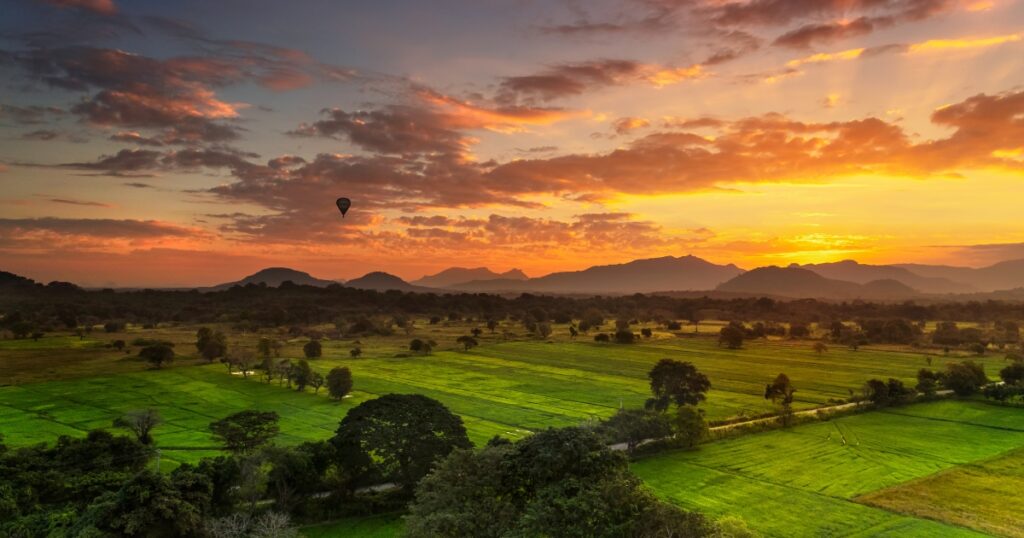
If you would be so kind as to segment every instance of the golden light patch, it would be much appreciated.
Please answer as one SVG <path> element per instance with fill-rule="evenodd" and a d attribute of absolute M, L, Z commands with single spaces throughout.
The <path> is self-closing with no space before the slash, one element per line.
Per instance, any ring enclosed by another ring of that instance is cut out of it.
<path fill-rule="evenodd" d="M 936 39 L 910 45 L 908 49 L 908 53 L 913 54 L 940 51 L 974 49 L 995 46 L 1013 42 L 1018 42 L 1022 40 L 1022 33 L 1012 34 L 992 37 L 971 39 Z"/>
<path fill-rule="evenodd" d="M 988 11 L 995 7 L 995 2 L 991 0 L 980 0 L 968 3 L 965 7 L 965 10 L 971 12 L 979 12 Z"/>
<path fill-rule="evenodd" d="M 787 62 L 787 67 L 796 68 L 803 65 L 839 61 L 845 61 L 857 59 L 865 52 L 866 48 L 858 48 L 832 53 L 819 53 Z"/>
<path fill-rule="evenodd" d="M 687 80 L 698 78 L 704 75 L 703 68 L 699 65 L 692 66 L 683 68 L 661 69 L 655 71 L 646 78 L 654 87 L 659 88 L 678 83 Z"/>

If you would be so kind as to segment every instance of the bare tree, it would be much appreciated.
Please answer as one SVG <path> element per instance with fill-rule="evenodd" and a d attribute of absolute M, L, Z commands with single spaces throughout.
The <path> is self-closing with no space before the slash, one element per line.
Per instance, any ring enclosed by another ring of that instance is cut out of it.
<path fill-rule="evenodd" d="M 130 411 L 113 421 L 113 426 L 129 430 L 141 444 L 146 445 L 152 444 L 151 432 L 156 427 L 163 422 L 157 409 L 150 409 Z"/>
<path fill-rule="evenodd" d="M 297 538 L 299 535 L 297 528 L 291 525 L 290 517 L 284 513 L 271 511 L 263 513 L 254 520 L 250 528 L 249 536 L 253 538 Z"/>

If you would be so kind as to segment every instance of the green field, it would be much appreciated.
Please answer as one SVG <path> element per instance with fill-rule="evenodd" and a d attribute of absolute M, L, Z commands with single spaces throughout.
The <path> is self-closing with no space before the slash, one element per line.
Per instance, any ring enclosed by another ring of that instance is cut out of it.
<path fill-rule="evenodd" d="M 400 515 L 382 515 L 362 518 L 354 518 L 302 528 L 302 535 L 308 538 L 338 538 L 342 537 L 359 538 L 393 538 L 401 535 L 403 524 Z"/>
<path fill-rule="evenodd" d="M 972 536 L 974 531 L 929 520 L 901 515 L 855 502 L 860 496 L 1024 447 L 1024 411 L 977 402 L 945 401 L 863 414 L 704 445 L 699 450 L 664 454 L 635 462 L 633 469 L 658 495 L 673 503 L 714 515 L 737 515 L 768 536 Z M 948 487 L 940 496 L 949 499 L 963 498 L 963 492 Z M 980 496 L 967 504 L 998 501 Z"/>
<path fill-rule="evenodd" d="M 206 426 L 212 421 L 242 409 L 276 410 L 282 417 L 280 442 L 288 444 L 330 437 L 348 407 L 384 393 L 419 393 L 438 399 L 464 418 L 473 440 L 479 444 L 495 435 L 516 438 L 540 428 L 572 425 L 608 416 L 621 406 L 638 408 L 648 396 L 646 374 L 656 361 L 666 357 L 694 362 L 711 379 L 713 388 L 705 405 L 710 419 L 759 414 L 773 409 L 762 397 L 764 384 L 780 372 L 788 373 L 797 388 L 797 409 L 825 405 L 829 399 L 846 398 L 870 377 L 898 377 L 912 383 L 916 371 L 927 364 L 921 352 L 834 349 L 818 356 L 806 342 L 759 341 L 747 343 L 743 350 L 720 349 L 711 338 L 677 337 L 661 332 L 654 338 L 635 345 L 600 344 L 588 342 L 520 340 L 504 342 L 488 335 L 481 346 L 470 351 L 444 350 L 425 356 L 396 357 L 406 336 L 363 341 L 364 358 L 348 358 L 351 341 L 325 341 L 323 358 L 311 361 L 314 368 L 325 372 L 336 365 L 350 366 L 355 380 L 355 392 L 341 404 L 328 400 L 325 394 L 300 393 L 228 373 L 220 364 L 198 365 L 156 371 L 143 369 L 135 358 L 115 358 L 134 370 L 116 375 L 81 377 L 0 387 L 0 413 L 6 442 L 14 446 L 50 440 L 61 434 L 80 435 L 90 429 L 108 427 L 114 418 L 131 409 L 156 407 L 167 421 L 154 434 L 170 461 L 192 461 L 210 452 L 179 449 L 212 447 Z M 20 346 L 34 347 L 33 352 L 70 356 L 103 348 L 94 341 L 56 336 Z M 302 338 L 288 342 L 283 356 L 298 356 Z M 435 328 L 449 338 L 465 328 Z M 932 356 L 933 367 L 940 368 L 947 358 Z M 186 340 L 193 331 L 179 330 L 174 336 Z M 994 373 L 999 358 L 985 358 Z"/>
<path fill-rule="evenodd" d="M 878 491 L 857 498 L 858 502 L 913 516 L 937 520 L 998 535 L 1017 538 L 1024 537 L 1024 498 L 1021 494 L 1024 489 L 1024 450 L 1017 451 L 989 460 L 957 467 L 932 476 Z"/>

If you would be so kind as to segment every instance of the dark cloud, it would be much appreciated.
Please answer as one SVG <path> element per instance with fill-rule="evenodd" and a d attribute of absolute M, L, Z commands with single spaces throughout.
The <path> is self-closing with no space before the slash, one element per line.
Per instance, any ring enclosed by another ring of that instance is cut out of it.
<path fill-rule="evenodd" d="M 119 238 L 130 239 L 172 237 L 193 237 L 202 234 L 196 230 L 154 220 L 110 219 L 71 219 L 52 217 L 40 217 L 42 218 L 0 219 L 0 238 L 17 237 L 21 234 L 28 234 L 36 232 L 43 232 L 71 236 L 88 236 L 100 238 Z"/>
<path fill-rule="evenodd" d="M 866 17 L 862 17 L 849 22 L 834 22 L 806 25 L 784 34 L 775 39 L 772 45 L 798 49 L 804 49 L 809 48 L 813 45 L 821 43 L 825 44 L 844 39 L 870 34 L 880 22 Z"/>
<path fill-rule="evenodd" d="M 59 116 L 65 114 L 64 110 L 57 107 L 49 106 L 42 106 L 34 105 L 22 107 L 11 105 L 0 105 L 0 120 L 10 121 L 18 125 L 39 125 L 47 122 L 46 118 L 49 116 Z"/>
<path fill-rule="evenodd" d="M 114 207 L 110 204 L 96 202 L 62 198 L 49 198 L 48 201 L 54 203 L 70 205 L 93 207 L 100 207 L 107 208 Z"/>
<path fill-rule="evenodd" d="M 43 129 L 45 130 L 37 130 L 25 133 L 20 136 L 21 139 L 27 140 L 50 141 L 61 137 L 61 133 L 57 131 Z"/>
<path fill-rule="evenodd" d="M 423 108 L 395 105 L 383 109 L 368 111 L 346 112 L 339 109 L 324 110 L 323 113 L 327 118 L 308 125 L 301 126 L 290 134 L 302 136 L 321 136 L 335 138 L 342 136 L 362 148 L 374 152 L 390 154 L 441 153 L 457 154 L 464 151 L 467 144 L 465 136 L 452 128 L 444 116 Z"/>
<path fill-rule="evenodd" d="M 643 64 L 631 60 L 611 59 L 602 59 L 587 62 L 562 64 L 551 67 L 537 74 L 507 77 L 500 81 L 497 100 L 507 102 L 514 102 L 522 98 L 529 98 L 547 101 L 581 94 L 588 90 L 621 84 L 629 80 L 635 80 L 646 69 Z"/>

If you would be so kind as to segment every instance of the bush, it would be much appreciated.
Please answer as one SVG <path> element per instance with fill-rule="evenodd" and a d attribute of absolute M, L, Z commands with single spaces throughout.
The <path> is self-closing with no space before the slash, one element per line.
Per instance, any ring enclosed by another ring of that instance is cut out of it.
<path fill-rule="evenodd" d="M 616 332 L 614 337 L 616 342 L 620 344 L 631 344 L 635 342 L 636 336 L 631 330 L 627 329 L 623 329 Z"/>

